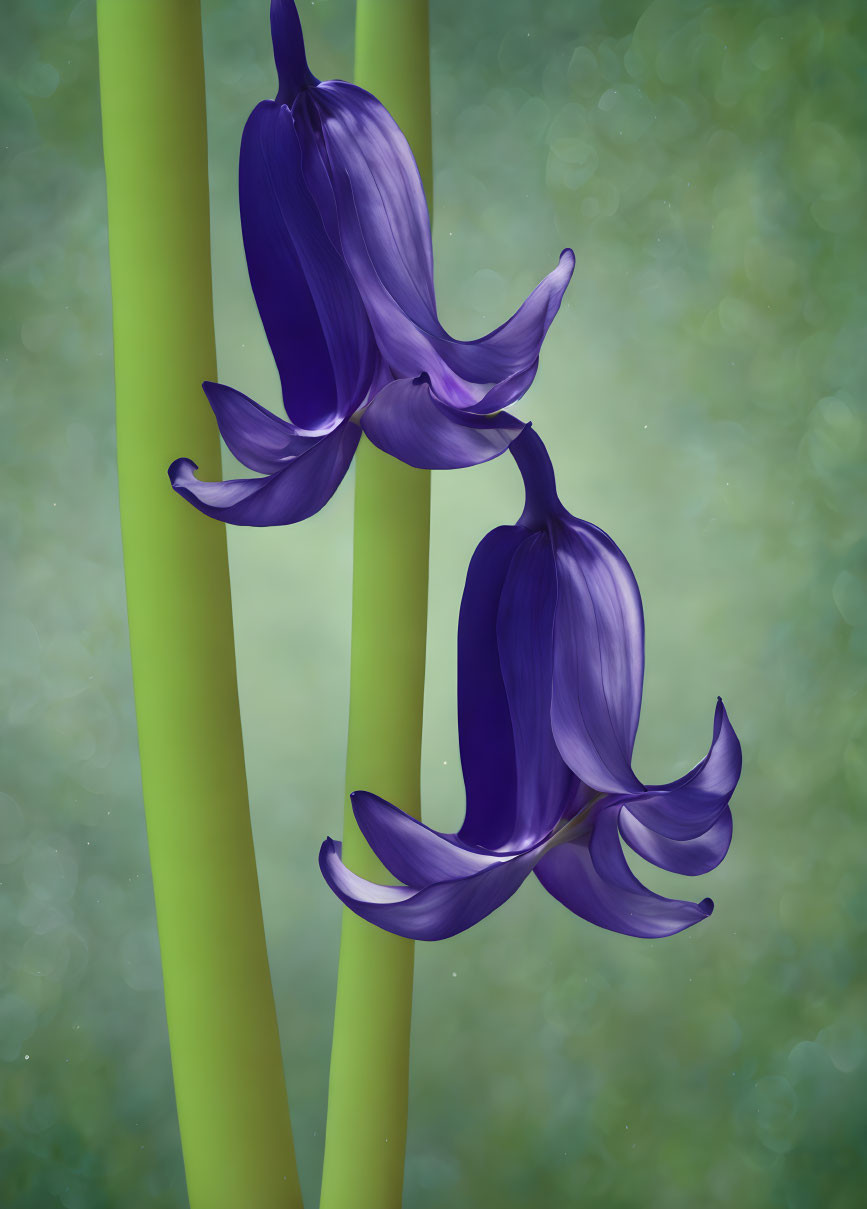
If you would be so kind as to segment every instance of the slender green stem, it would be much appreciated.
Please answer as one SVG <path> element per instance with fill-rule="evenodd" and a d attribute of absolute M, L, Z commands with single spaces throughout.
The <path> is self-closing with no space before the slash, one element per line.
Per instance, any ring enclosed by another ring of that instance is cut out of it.
<path fill-rule="evenodd" d="M 417 817 L 420 809 L 419 772 L 422 728 L 429 546 L 430 475 L 390 459 L 363 438 L 356 459 L 356 482 L 350 710 L 346 790 L 371 789 Z M 401 1203 L 406 1136 L 413 959 L 413 942 L 383 932 L 345 910 L 343 915 L 329 1093 L 321 1209 L 398 1209 Z M 410 141 L 431 199 L 431 162 L 428 0 L 357 0 L 356 81 L 376 94 L 397 120 Z M 347 801 L 342 856 L 351 869 L 373 880 L 390 880 L 360 834 Z"/>
<path fill-rule="evenodd" d="M 221 477 L 216 429 L 200 388 L 201 379 L 216 377 L 210 267 L 207 159 L 200 8 L 198 0 L 99 0 L 97 9 L 114 323 L 119 485 L 130 636 L 145 807 L 160 940 L 173 1073 L 191 1209 L 292 1209 L 301 1205 L 254 857 L 238 707 L 225 531 L 173 494 L 167 481 L 166 468 L 177 455 L 195 454 L 207 478 Z"/>

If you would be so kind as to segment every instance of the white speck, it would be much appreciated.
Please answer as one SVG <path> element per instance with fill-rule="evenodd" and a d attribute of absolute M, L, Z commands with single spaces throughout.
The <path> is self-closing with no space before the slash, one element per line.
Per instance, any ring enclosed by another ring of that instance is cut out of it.
<path fill-rule="evenodd" d="M 648 426 L 646 423 L 644 426 L 645 431 L 648 427 Z"/>
<path fill-rule="evenodd" d="M 454 978 L 457 976 L 456 971 L 453 971 L 451 976 Z"/>
<path fill-rule="evenodd" d="M 24 1057 L 25 1060 L 29 1060 L 30 1056 L 29 1054 L 25 1054 Z"/>
<path fill-rule="evenodd" d="M 445 759 L 443 762 L 443 766 L 445 766 L 447 765 L 447 761 Z"/>

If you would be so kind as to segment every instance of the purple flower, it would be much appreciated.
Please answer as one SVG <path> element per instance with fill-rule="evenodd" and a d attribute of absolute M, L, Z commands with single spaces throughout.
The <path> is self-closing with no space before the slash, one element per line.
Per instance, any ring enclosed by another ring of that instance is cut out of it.
<path fill-rule="evenodd" d="M 360 436 L 358 424 L 379 448 L 413 466 L 440 469 L 474 465 L 500 455 L 524 425 L 501 410 L 522 397 L 535 376 L 541 345 L 574 269 L 574 253 L 564 250 L 557 265 L 506 323 L 479 340 L 454 340 L 439 323 L 435 301 L 429 216 L 420 177 L 407 141 L 385 108 L 367 91 L 342 81 L 317 81 L 307 66 L 299 17 L 292 0 L 271 0 L 271 29 L 280 88 L 274 101 L 260 102 L 249 118 L 242 137 L 239 178 L 241 222 L 251 285 L 280 377 L 288 423 L 230 387 L 208 382 L 204 387 L 226 444 L 242 463 L 266 478 L 205 484 L 194 478 L 195 463 L 179 458 L 168 471 L 174 488 L 207 515 L 241 525 L 287 524 L 304 518 L 325 505 L 344 475 Z"/>
<path fill-rule="evenodd" d="M 342 864 L 339 845 L 327 838 L 319 854 L 322 873 L 339 898 L 363 918 L 389 931 L 415 939 L 443 939 L 474 925 L 510 897 L 532 870 L 552 896 L 581 917 L 601 927 L 642 938 L 674 934 L 708 917 L 714 904 L 663 898 L 641 884 L 626 863 L 621 840 L 649 862 L 670 871 L 694 876 L 717 867 L 729 848 L 733 824 L 728 803 L 740 775 L 742 751 L 720 700 L 717 704 L 709 753 L 689 774 L 665 786 L 644 786 L 630 765 L 641 700 L 644 658 L 643 614 L 637 583 L 623 554 L 603 531 L 570 515 L 557 497 L 552 466 L 540 439 L 528 425 L 510 447 L 525 482 L 527 502 L 518 524 L 495 529 L 482 540 L 470 563 L 461 607 L 458 640 L 458 698 L 461 758 L 466 791 L 466 818 L 456 835 L 435 832 L 370 792 L 356 792 L 351 797 L 357 822 L 378 858 L 402 885 L 380 886 L 360 878 Z"/>

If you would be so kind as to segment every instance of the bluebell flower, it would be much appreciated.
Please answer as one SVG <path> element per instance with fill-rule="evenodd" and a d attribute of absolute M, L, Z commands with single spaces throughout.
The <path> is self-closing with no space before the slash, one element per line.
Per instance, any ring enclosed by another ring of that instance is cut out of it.
<path fill-rule="evenodd" d="M 361 917 L 395 934 L 418 939 L 439 940 L 471 927 L 508 899 L 531 872 L 565 907 L 597 926 L 640 938 L 671 935 L 705 919 L 714 908 L 710 898 L 697 902 L 663 897 L 643 886 L 626 862 L 622 841 L 647 861 L 669 871 L 695 876 L 715 868 L 727 853 L 732 833 L 731 798 L 741 771 L 741 748 L 721 701 L 716 705 L 710 751 L 688 774 L 666 785 L 644 785 L 631 768 L 644 673 L 644 627 L 640 593 L 626 557 L 602 530 L 569 514 L 558 499 L 551 462 L 540 439 L 528 425 L 510 447 L 526 487 L 526 508 L 516 525 L 496 528 L 481 541 L 469 566 L 460 614 L 458 642 L 458 723 L 466 802 L 465 819 L 456 834 L 434 831 L 368 791 L 351 795 L 355 817 L 372 850 L 401 885 L 376 885 L 354 874 L 341 862 L 340 845 L 327 838 L 320 852 L 321 872 L 338 897 Z"/>
<path fill-rule="evenodd" d="M 169 470 L 172 486 L 205 514 L 239 525 L 274 525 L 299 521 L 324 506 L 345 474 L 363 430 L 375 445 L 412 466 L 438 470 L 473 465 L 500 455 L 524 426 L 504 409 L 524 395 L 535 375 L 542 343 L 575 267 L 570 249 L 509 320 L 481 339 L 460 342 L 447 333 L 437 317 L 429 216 L 419 172 L 406 139 L 381 103 L 367 91 L 343 81 L 319 81 L 308 69 L 298 12 L 292 0 L 271 0 L 271 27 L 279 84 L 276 100 L 259 103 L 246 123 L 240 151 L 239 196 L 244 245 L 252 289 L 279 373 L 287 422 L 236 390 L 213 382 L 204 387 L 226 444 L 242 464 L 266 477 L 205 484 L 195 477 L 196 464 L 182 457 Z"/>

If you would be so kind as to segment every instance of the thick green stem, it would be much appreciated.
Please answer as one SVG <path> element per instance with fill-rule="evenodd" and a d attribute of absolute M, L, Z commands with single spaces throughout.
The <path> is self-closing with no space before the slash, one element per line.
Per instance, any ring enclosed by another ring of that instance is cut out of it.
<path fill-rule="evenodd" d="M 363 438 L 356 459 L 356 480 L 350 710 L 346 790 L 370 789 L 417 817 L 420 809 L 419 768 L 421 746 L 428 580 L 430 473 L 412 469 L 380 452 Z M 406 1136 L 413 959 L 413 942 L 382 932 L 345 909 L 343 916 L 329 1093 L 321 1209 L 398 1209 L 401 1203 Z M 431 200 L 431 159 L 428 0 L 357 0 L 356 80 L 384 102 L 410 140 Z M 390 880 L 360 834 L 347 801 L 343 838 L 343 858 L 354 871 L 373 880 Z"/>
<path fill-rule="evenodd" d="M 159 931 L 172 1064 L 190 1203 L 193 1209 L 291 1209 L 301 1205 L 254 857 L 238 707 L 225 531 L 172 493 L 165 470 L 175 457 L 192 453 L 208 478 L 221 478 L 217 430 L 201 391 L 201 380 L 216 377 L 210 267 L 207 159 L 201 26 L 198 0 L 99 0 L 97 8 L 114 322 L 119 487 L 130 636 L 145 807 Z"/>

